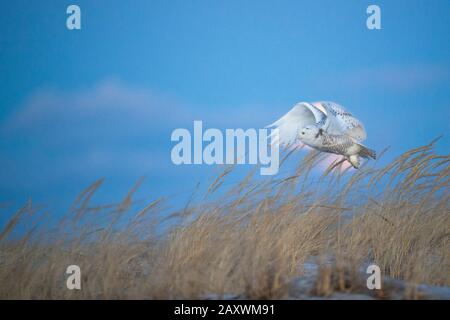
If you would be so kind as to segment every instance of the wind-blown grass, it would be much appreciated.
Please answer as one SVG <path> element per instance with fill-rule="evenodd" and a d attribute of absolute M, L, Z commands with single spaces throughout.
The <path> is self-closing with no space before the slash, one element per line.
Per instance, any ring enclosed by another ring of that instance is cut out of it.
<path fill-rule="evenodd" d="M 102 299 L 135 298 L 151 299 L 172 298 L 204 298 L 212 294 L 218 297 L 233 295 L 246 298 L 287 298 L 294 280 L 305 275 L 305 264 L 313 258 L 319 270 L 314 280 L 314 286 L 308 293 L 315 296 L 326 296 L 336 292 L 362 292 L 366 281 L 361 276 L 361 268 L 372 262 L 380 266 L 383 274 L 413 284 L 425 283 L 440 286 L 450 286 L 450 264 L 449 155 L 439 155 L 434 152 L 433 143 L 408 151 L 385 166 L 369 162 L 359 170 L 331 166 L 320 175 L 313 170 L 325 156 L 315 152 L 308 153 L 289 177 L 264 179 L 253 177 L 254 170 L 239 183 L 226 190 L 224 184 L 232 169 L 228 167 L 212 183 L 200 201 L 189 202 L 183 209 L 165 215 L 167 199 L 155 199 L 137 209 L 132 199 L 134 189 L 118 204 L 102 206 L 92 204 L 91 198 L 102 183 L 101 179 L 81 193 L 70 210 L 56 225 L 46 227 L 47 217 L 29 202 L 13 216 L 0 233 L 0 298 L 39 299 L 59 299 L 98 298 Z M 80 266 L 82 275 L 82 290 L 66 289 L 66 267 L 74 264 Z M 175 221 L 163 235 L 157 229 L 166 221 Z M 390 298 L 387 287 L 375 294 L 380 298 Z M 419 297 L 411 293 L 404 298 Z M 225 192 L 212 199 L 221 189 Z"/>

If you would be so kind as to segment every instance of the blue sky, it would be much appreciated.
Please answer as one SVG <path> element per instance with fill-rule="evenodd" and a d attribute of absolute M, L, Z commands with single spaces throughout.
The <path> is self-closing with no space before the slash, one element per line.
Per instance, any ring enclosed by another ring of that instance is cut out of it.
<path fill-rule="evenodd" d="M 0 4 L 0 203 L 16 206 L 31 198 L 36 202 L 59 208 L 67 206 L 80 190 L 98 178 L 105 177 L 107 181 L 98 198 L 105 201 L 117 201 L 140 176 L 147 176 L 140 195 L 150 198 L 166 195 L 188 194 L 191 187 L 216 173 L 218 168 L 175 166 L 170 162 L 170 135 L 173 129 L 181 127 L 192 128 L 192 120 L 203 120 L 206 127 L 232 128 L 263 127 L 285 113 L 298 101 L 332 100 L 344 105 L 364 122 L 368 133 L 367 145 L 379 150 L 390 144 L 392 156 L 428 142 L 440 134 L 445 134 L 438 146 L 439 152 L 448 153 L 450 142 L 448 134 L 450 114 L 450 18 L 450 1 L 330 1 L 137 1 L 5 1 Z M 366 8 L 370 3 L 381 6 L 382 30 L 371 31 L 366 28 Z M 81 7 L 82 30 L 69 31 L 66 27 L 66 9 L 72 3 Z"/>

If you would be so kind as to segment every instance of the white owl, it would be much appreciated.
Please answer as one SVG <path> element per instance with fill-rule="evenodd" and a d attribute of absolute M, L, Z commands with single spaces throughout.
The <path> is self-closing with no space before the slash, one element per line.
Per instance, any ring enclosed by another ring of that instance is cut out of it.
<path fill-rule="evenodd" d="M 267 127 L 270 128 L 278 129 L 278 136 L 273 133 L 271 135 L 271 144 L 276 144 L 282 147 L 287 147 L 292 146 L 300 142 L 321 151 L 342 155 L 344 159 L 350 162 L 354 168 L 358 168 L 360 164 L 359 157 L 376 159 L 376 155 L 375 151 L 368 148 L 360 143 L 366 139 L 366 132 L 361 122 L 341 106 L 333 102 L 318 102 L 313 104 L 306 102 L 300 102 L 294 106 L 291 110 L 278 120 Z"/>

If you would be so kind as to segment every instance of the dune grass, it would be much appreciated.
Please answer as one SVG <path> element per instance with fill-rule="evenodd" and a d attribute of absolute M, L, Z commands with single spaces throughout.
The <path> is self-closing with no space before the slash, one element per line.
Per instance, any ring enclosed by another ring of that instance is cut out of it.
<path fill-rule="evenodd" d="M 227 188 L 223 184 L 233 170 L 228 167 L 213 181 L 200 201 L 189 202 L 183 209 L 163 214 L 171 200 L 157 199 L 137 209 L 133 199 L 134 188 L 119 204 L 100 206 L 92 204 L 91 198 L 102 184 L 101 179 L 84 191 L 57 225 L 46 226 L 47 215 L 29 202 L 13 216 L 0 233 L 0 299 L 159 299 L 221 297 L 233 296 L 252 299 L 280 299 L 290 297 L 292 281 L 305 275 L 305 264 L 313 258 L 318 269 L 313 286 L 308 292 L 311 296 L 329 296 L 335 292 L 361 292 L 365 290 L 365 278 L 361 276 L 361 268 L 372 262 L 380 266 L 383 275 L 403 280 L 410 284 L 425 283 L 440 286 L 450 286 L 450 264 L 449 155 L 436 155 L 433 143 L 408 151 L 385 166 L 370 161 L 357 171 L 332 164 L 319 175 L 315 169 L 325 156 L 316 152 L 308 153 L 289 177 L 258 178 L 253 176 L 255 169 L 239 183 Z M 66 267 L 74 264 L 81 267 L 82 290 L 66 289 Z M 379 298 L 391 298 L 387 287 L 373 294 Z M 162 234 L 158 230 L 166 221 L 176 221 Z M 405 293 L 404 298 L 420 298 L 413 290 Z"/>

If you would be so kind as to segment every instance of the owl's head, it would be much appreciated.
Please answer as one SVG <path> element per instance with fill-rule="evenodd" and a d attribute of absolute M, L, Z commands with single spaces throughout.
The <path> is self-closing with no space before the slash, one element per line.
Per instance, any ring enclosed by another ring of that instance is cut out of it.
<path fill-rule="evenodd" d="M 315 144 L 313 143 L 318 141 L 317 140 L 321 134 L 321 129 L 313 125 L 309 125 L 299 130 L 299 133 L 298 133 L 300 141 L 307 144 Z"/>

